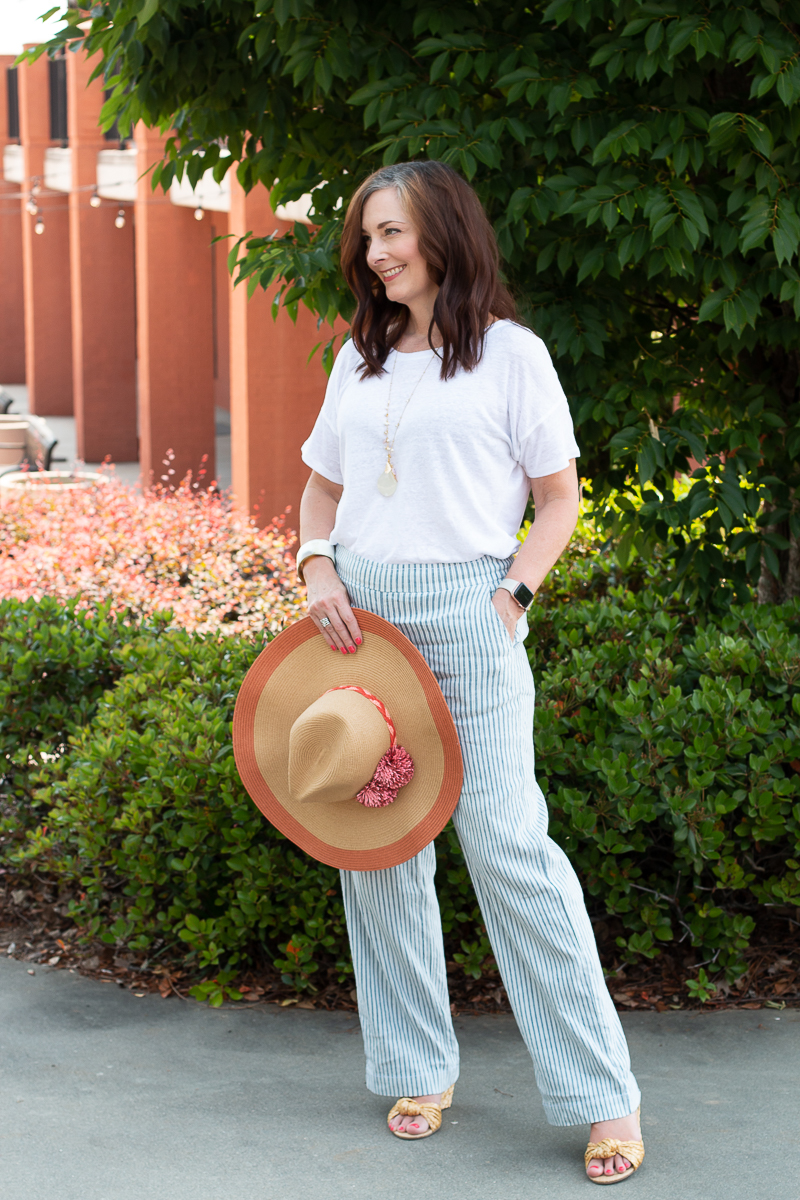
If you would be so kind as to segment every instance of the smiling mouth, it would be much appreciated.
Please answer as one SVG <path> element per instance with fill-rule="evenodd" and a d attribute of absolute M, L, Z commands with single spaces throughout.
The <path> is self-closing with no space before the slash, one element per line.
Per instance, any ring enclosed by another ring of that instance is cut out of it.
<path fill-rule="evenodd" d="M 382 273 L 382 277 L 385 283 L 398 276 L 405 268 L 405 264 Z"/>

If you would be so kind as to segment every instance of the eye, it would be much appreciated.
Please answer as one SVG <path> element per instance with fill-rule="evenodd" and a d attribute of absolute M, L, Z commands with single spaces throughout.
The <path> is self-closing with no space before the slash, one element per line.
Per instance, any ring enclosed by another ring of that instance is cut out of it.
<path fill-rule="evenodd" d="M 398 228 L 394 227 L 388 227 L 384 230 L 386 234 L 397 233 L 402 232 Z"/>

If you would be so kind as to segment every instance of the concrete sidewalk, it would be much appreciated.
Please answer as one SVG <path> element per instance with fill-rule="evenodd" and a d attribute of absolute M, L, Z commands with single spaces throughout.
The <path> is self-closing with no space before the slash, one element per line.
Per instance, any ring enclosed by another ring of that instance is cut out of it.
<path fill-rule="evenodd" d="M 528 1200 L 589 1200 L 594 1186 L 581 1175 L 585 1129 L 552 1129 L 545 1122 L 527 1054 L 511 1017 L 459 1018 L 456 1023 L 462 1049 L 462 1070 L 454 1104 L 437 1136 L 415 1144 L 391 1138 L 384 1126 L 387 1102 L 366 1092 L 359 1024 L 351 1014 L 302 1011 L 269 1005 L 211 1010 L 192 1002 L 135 996 L 116 987 L 39 966 L 31 977 L 24 963 L 0 960 L 0 1196 L 7 1200 L 210 1200 L 225 1196 L 238 1200 Z M 800 1012 L 765 1010 L 714 1014 L 626 1014 L 623 1018 L 643 1096 L 643 1124 L 648 1156 L 640 1172 L 613 1195 L 642 1200 L 800 1200 L 798 1157 Z"/>

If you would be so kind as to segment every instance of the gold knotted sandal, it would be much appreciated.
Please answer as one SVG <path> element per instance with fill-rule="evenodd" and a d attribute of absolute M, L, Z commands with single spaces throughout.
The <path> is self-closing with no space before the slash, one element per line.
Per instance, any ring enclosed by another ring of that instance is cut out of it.
<path fill-rule="evenodd" d="M 587 1147 L 584 1158 L 587 1177 L 590 1181 L 600 1184 L 611 1184 L 620 1182 L 632 1175 L 642 1163 L 645 1153 L 643 1141 L 623 1141 L 612 1138 L 607 1138 L 595 1143 L 590 1142 Z M 588 1175 L 588 1165 L 592 1159 L 608 1160 L 618 1154 L 629 1161 L 631 1165 L 626 1171 L 608 1176 L 604 1175 L 598 1176 Z M 637 1118 L 640 1118 L 640 1109 L 637 1109 Z"/>
<path fill-rule="evenodd" d="M 442 1095 L 440 1104 L 430 1103 L 421 1103 L 405 1097 L 398 1100 L 388 1114 L 387 1122 L 391 1122 L 396 1116 L 421 1116 L 428 1122 L 429 1128 L 424 1132 L 416 1134 L 390 1129 L 394 1136 L 407 1140 L 415 1140 L 427 1137 L 438 1131 L 442 1122 L 442 1111 L 451 1107 L 455 1085 L 451 1085 Z"/>

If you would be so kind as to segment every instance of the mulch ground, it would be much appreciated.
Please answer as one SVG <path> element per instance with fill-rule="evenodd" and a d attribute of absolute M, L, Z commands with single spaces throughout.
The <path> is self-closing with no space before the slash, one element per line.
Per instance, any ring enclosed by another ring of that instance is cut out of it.
<path fill-rule="evenodd" d="M 779 1008 L 800 1004 L 800 925 L 777 915 L 762 921 L 744 957 L 748 965 L 746 973 L 732 985 L 718 979 L 714 995 L 703 1004 L 689 994 L 686 981 L 697 977 L 698 961 L 694 951 L 671 947 L 651 962 L 621 965 L 616 952 L 614 925 L 603 920 L 595 926 L 609 989 L 618 1011 L 701 1009 L 705 1010 Z M 65 902 L 58 903 L 43 884 L 40 889 L 6 874 L 0 882 L 0 952 L 28 963 L 31 974 L 39 966 L 68 970 L 127 989 L 140 996 L 157 992 L 164 998 L 188 999 L 189 988 L 206 978 L 175 963 L 141 959 L 117 952 L 101 943 L 85 944 L 77 927 L 68 919 Z M 298 995 L 270 966 L 243 971 L 232 984 L 245 996 L 241 1004 L 265 1002 L 309 1008 L 354 1011 L 356 995 L 352 984 L 339 984 L 334 975 L 314 996 Z M 506 991 L 495 972 L 476 980 L 465 977 L 460 966 L 452 962 L 447 964 L 452 1010 L 460 1015 L 510 1012 Z"/>

